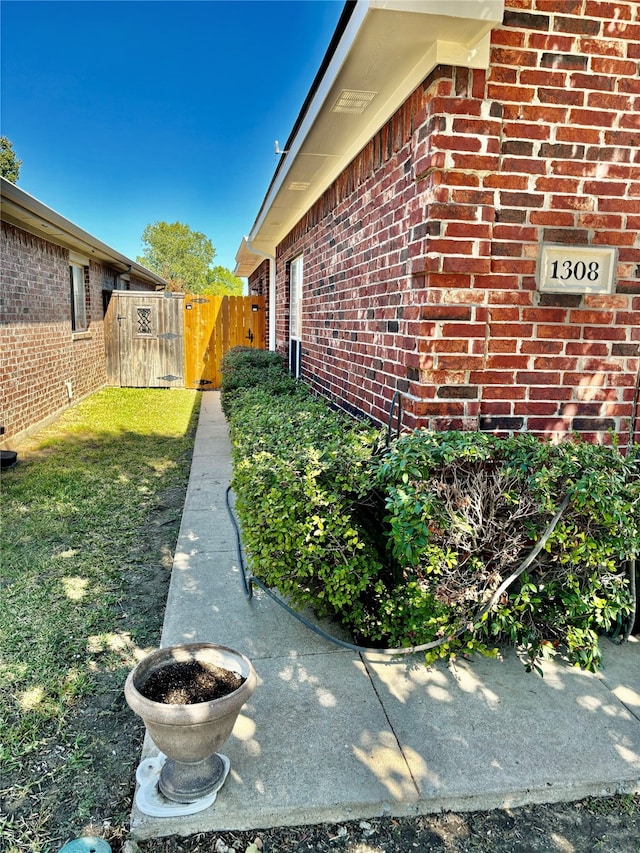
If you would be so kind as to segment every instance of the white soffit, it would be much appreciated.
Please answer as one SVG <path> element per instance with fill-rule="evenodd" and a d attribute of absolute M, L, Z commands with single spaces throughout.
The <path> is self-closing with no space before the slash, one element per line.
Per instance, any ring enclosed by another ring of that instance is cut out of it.
<path fill-rule="evenodd" d="M 350 18 L 295 134 L 289 141 L 281 163 L 251 233 L 238 250 L 236 274 L 249 276 L 262 260 L 261 253 L 272 255 L 280 241 L 407 98 L 439 63 L 480 69 L 488 67 L 490 31 L 503 19 L 504 0 L 359 0 Z"/>

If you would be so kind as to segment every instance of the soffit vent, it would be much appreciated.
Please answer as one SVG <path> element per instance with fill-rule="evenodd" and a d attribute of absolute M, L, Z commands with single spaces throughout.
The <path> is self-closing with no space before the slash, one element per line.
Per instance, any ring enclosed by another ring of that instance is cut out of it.
<path fill-rule="evenodd" d="M 337 113 L 359 114 L 363 113 L 378 94 L 378 91 L 372 91 L 345 89 L 340 93 L 331 111 Z"/>
<path fill-rule="evenodd" d="M 294 191 L 303 191 L 307 190 L 310 186 L 310 182 L 294 181 L 288 185 L 288 189 Z"/>

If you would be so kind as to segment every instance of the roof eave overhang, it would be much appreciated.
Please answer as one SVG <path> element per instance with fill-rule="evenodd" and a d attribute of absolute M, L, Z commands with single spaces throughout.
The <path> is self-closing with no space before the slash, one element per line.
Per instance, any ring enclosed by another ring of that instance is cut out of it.
<path fill-rule="evenodd" d="M 110 265 L 118 272 L 129 273 L 156 286 L 166 286 L 165 279 L 123 255 L 99 240 L 6 179 L 1 177 L 1 219 L 25 231 L 90 259 Z"/>
<path fill-rule="evenodd" d="M 330 57 L 325 57 L 325 72 L 318 77 L 290 138 L 251 232 L 243 241 L 236 256 L 236 274 L 249 277 L 266 256 L 273 256 L 277 245 L 376 133 L 438 64 L 476 68 L 488 68 L 491 30 L 502 22 L 505 0 L 357 0 Z"/>

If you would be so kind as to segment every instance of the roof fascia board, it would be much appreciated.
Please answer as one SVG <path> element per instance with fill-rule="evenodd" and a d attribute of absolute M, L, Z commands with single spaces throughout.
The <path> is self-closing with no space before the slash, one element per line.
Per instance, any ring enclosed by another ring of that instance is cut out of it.
<path fill-rule="evenodd" d="M 319 82 L 315 93 L 298 129 L 289 139 L 286 145 L 281 168 L 277 171 L 247 242 L 250 244 L 259 230 L 270 207 L 288 175 L 290 165 L 299 151 L 310 129 L 316 120 L 332 85 L 345 61 L 370 8 L 372 0 L 364 0 L 357 3 L 347 23 L 343 34 L 323 76 Z"/>
<path fill-rule="evenodd" d="M 165 279 L 125 256 L 87 232 L 5 178 L 0 178 L 2 219 L 53 243 L 57 242 L 72 251 L 86 253 L 89 257 L 93 255 L 100 259 L 124 267 L 123 272 L 129 271 L 139 277 L 162 286 L 166 285 Z M 28 222 L 27 215 L 34 216 L 57 229 L 61 234 L 47 234 L 45 229 L 40 230 Z"/>
<path fill-rule="evenodd" d="M 388 99 L 381 107 L 373 122 L 353 136 L 351 143 L 317 186 L 313 196 L 304 200 L 306 211 L 370 139 L 372 125 L 376 125 L 375 133 L 438 63 L 474 68 L 487 68 L 489 64 L 491 31 L 502 19 L 504 11 L 504 0 L 456 0 L 452 3 L 444 0 L 360 0 L 355 5 L 322 75 L 315 82 L 316 89 L 308 97 L 308 106 L 294 128 L 245 245 L 241 246 L 236 257 L 240 275 L 249 275 L 261 260 L 257 253 L 273 254 L 277 244 L 304 211 L 291 211 L 292 221 L 287 223 L 278 239 L 260 233 L 302 150 L 310 131 L 321 117 L 327 97 L 357 40 L 371 10 L 414 12 L 452 18 L 468 18 L 485 27 L 486 31 L 471 43 L 455 42 L 436 38 L 425 51 L 419 62 L 401 79 L 392 99 Z M 250 257 L 251 249 L 255 252 L 252 268 Z"/>
<path fill-rule="evenodd" d="M 368 0 L 368 4 L 373 8 L 397 11 L 428 13 L 434 15 L 446 15 L 453 18 L 477 18 L 481 17 L 489 21 L 496 21 L 501 20 L 504 8 L 503 0 Z M 482 16 L 477 15 L 480 7 L 485 8 Z"/>

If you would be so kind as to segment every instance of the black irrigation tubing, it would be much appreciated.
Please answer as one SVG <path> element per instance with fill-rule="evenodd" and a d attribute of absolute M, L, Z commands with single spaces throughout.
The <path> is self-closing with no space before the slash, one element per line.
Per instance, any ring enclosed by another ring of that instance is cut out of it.
<path fill-rule="evenodd" d="M 239 528 L 232 508 L 229 501 L 231 486 L 228 486 L 226 492 L 226 505 L 235 530 L 238 557 L 246 598 L 250 600 L 253 594 L 252 587 L 257 586 L 291 615 L 312 631 L 328 641 L 340 647 L 360 653 L 388 656 L 408 655 L 431 650 L 447 643 L 470 630 L 469 623 L 451 634 L 428 643 L 415 646 L 390 649 L 370 648 L 343 641 L 322 630 L 292 608 L 257 578 L 248 572 L 245 567 Z M 567 495 L 537 544 L 512 574 L 506 578 L 487 603 L 480 611 L 472 622 L 473 629 L 494 606 L 505 591 L 533 562 L 544 547 L 547 541 L 563 514 L 570 501 L 571 496 Z"/>

